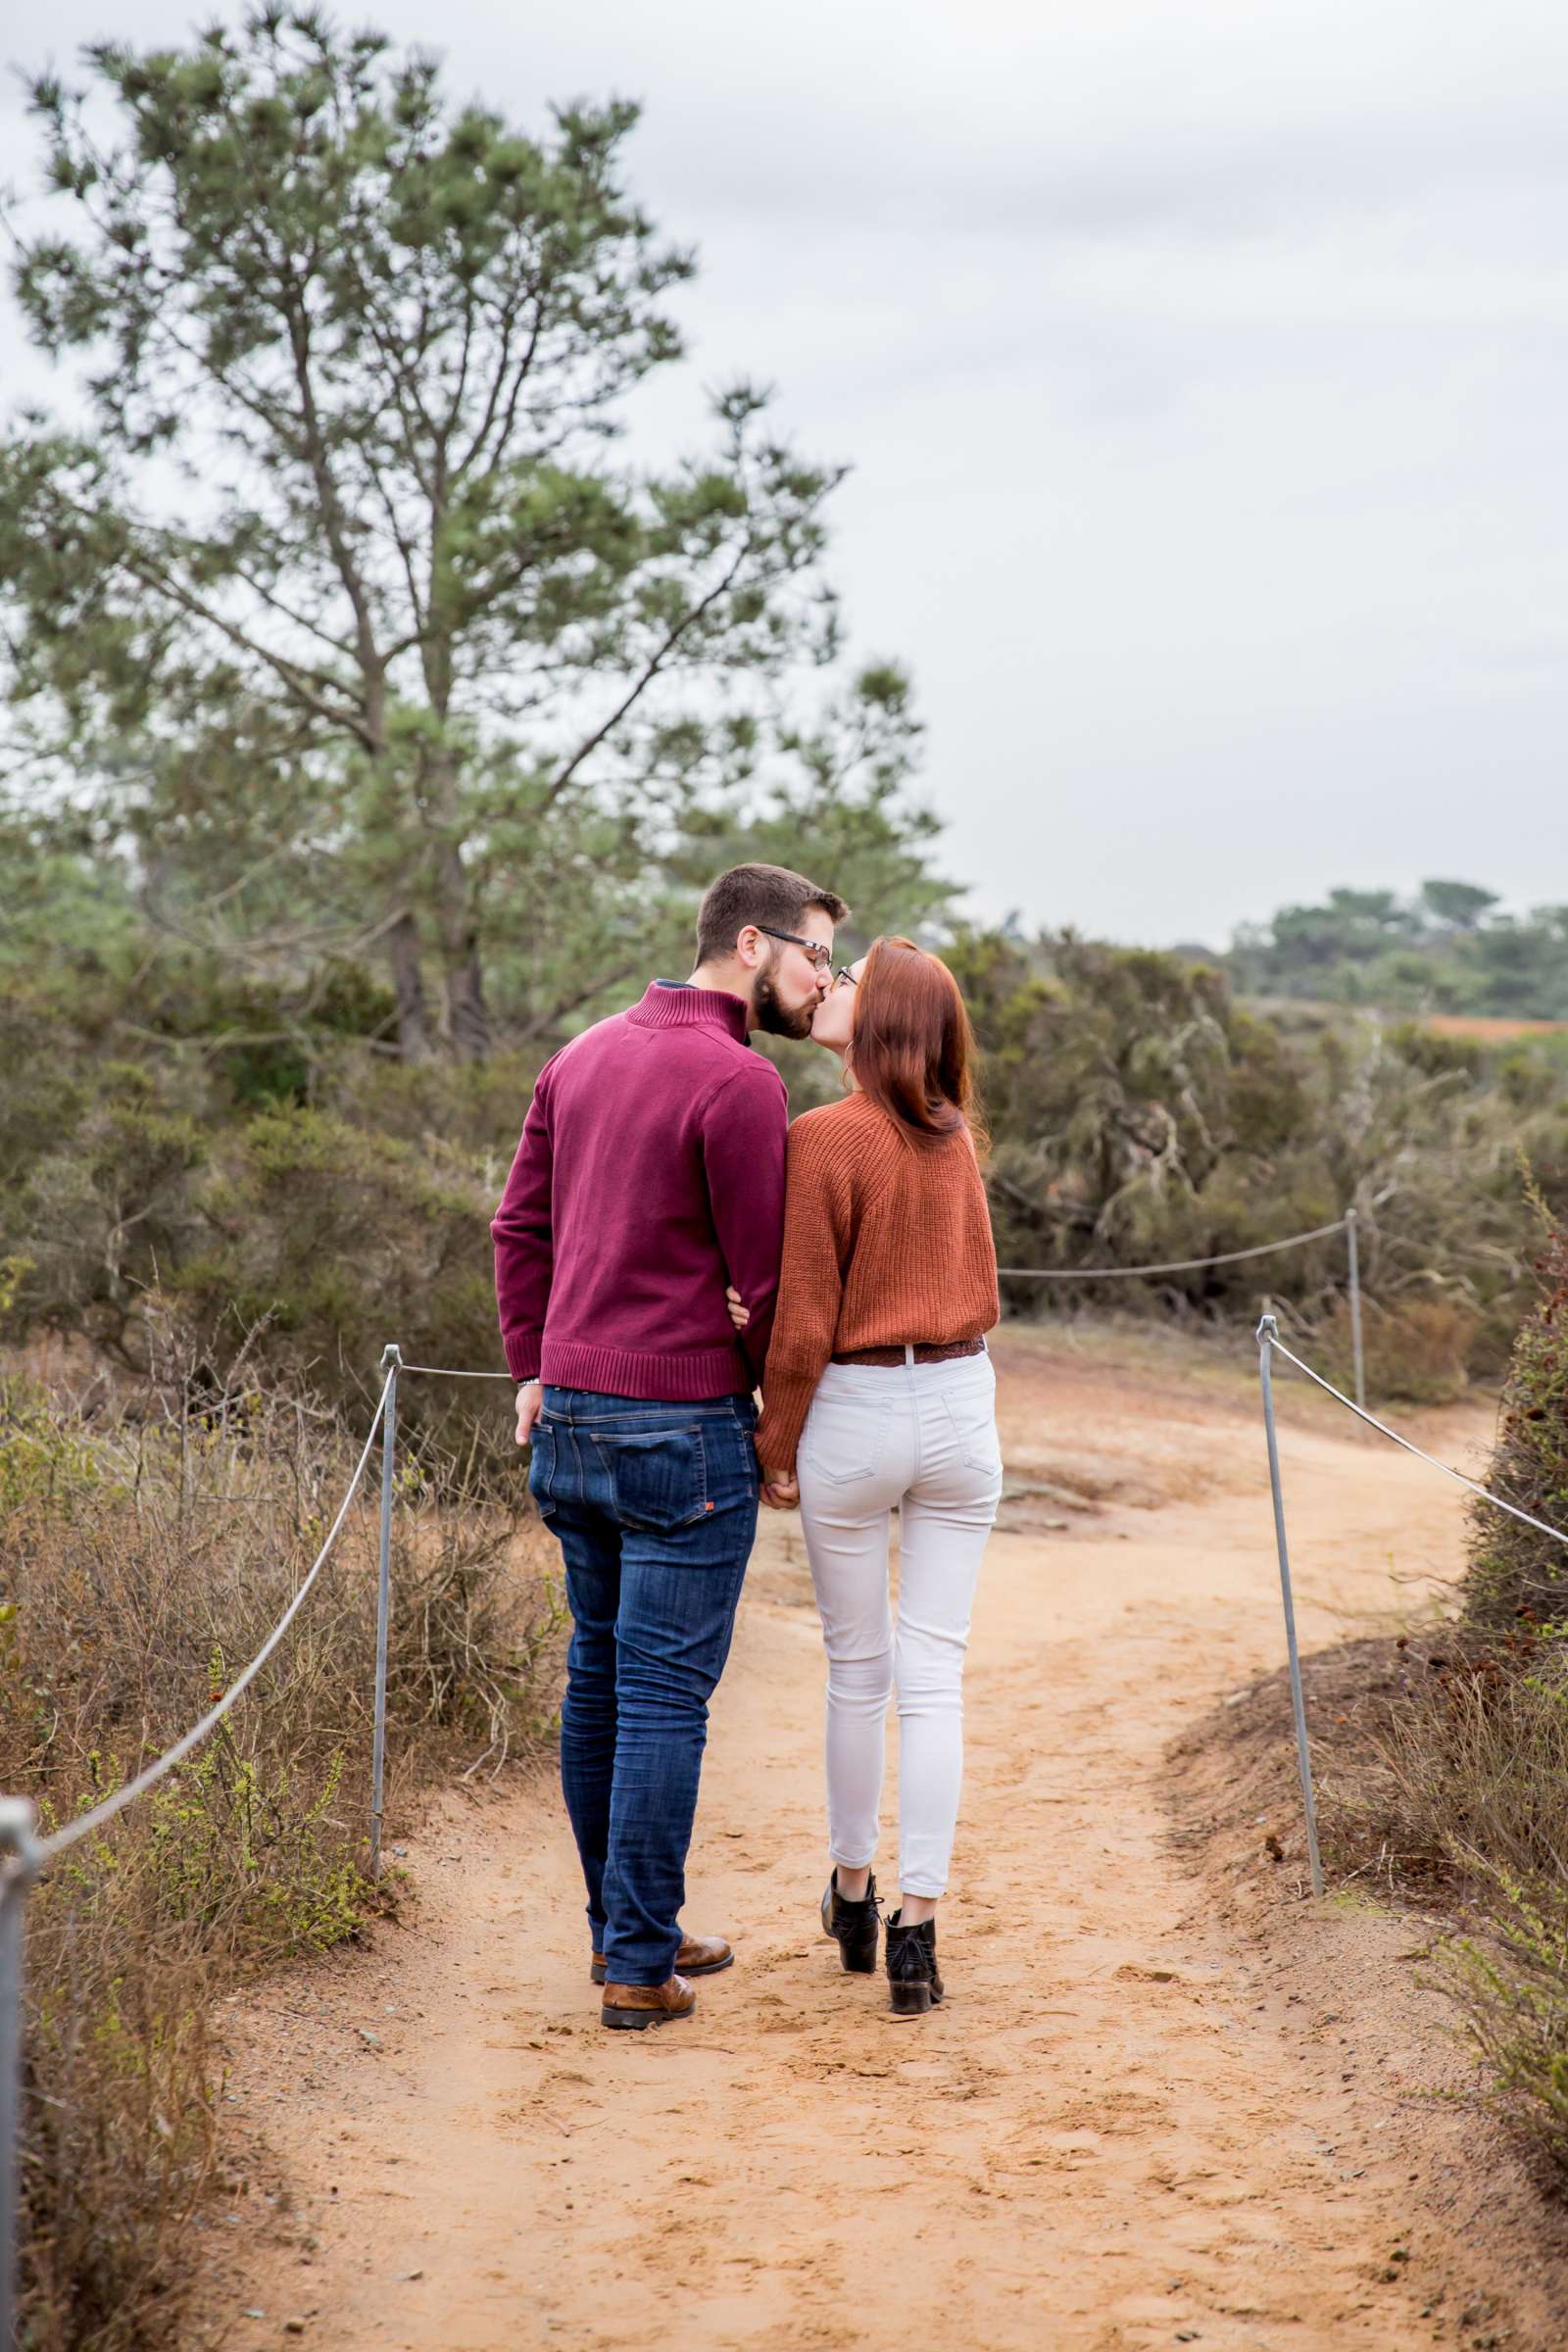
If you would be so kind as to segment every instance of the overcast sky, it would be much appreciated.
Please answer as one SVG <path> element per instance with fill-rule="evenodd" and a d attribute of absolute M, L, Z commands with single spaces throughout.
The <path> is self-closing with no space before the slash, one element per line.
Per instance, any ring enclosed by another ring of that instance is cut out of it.
<path fill-rule="evenodd" d="M 655 430 L 700 438 L 702 386 L 744 372 L 778 384 L 781 414 L 809 454 L 851 460 L 832 559 L 858 652 L 907 661 L 930 732 L 924 790 L 950 823 L 946 863 L 973 887 L 976 908 L 1154 943 L 1225 939 L 1235 923 L 1342 883 L 1407 888 L 1431 874 L 1484 881 L 1518 906 L 1568 899 L 1568 472 L 1560 450 L 1568 409 L 1568 12 L 1555 0 L 936 0 L 580 1 L 571 11 L 375 0 L 350 13 L 445 49 L 450 85 L 534 124 L 552 96 L 631 94 L 648 109 L 630 153 L 634 188 L 668 234 L 700 248 L 701 279 L 678 298 L 692 365 L 649 395 Z M 181 37 L 200 11 L 162 0 L 55 0 L 3 44 L 17 63 L 69 63 L 77 41 L 105 31 L 145 44 Z M 5 176 L 27 180 L 16 85 L 0 94 Z M 15 382 L 16 318 L 4 316 L 0 349 Z"/>

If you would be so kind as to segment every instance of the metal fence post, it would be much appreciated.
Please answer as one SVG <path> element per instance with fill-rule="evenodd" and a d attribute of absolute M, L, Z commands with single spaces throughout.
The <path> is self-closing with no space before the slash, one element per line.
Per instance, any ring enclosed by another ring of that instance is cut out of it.
<path fill-rule="evenodd" d="M 1258 1325 L 1259 1364 L 1296 1734 L 1312 1890 L 1319 1897 L 1324 1889 L 1318 1846 L 1312 1782 L 1294 1610 L 1271 1380 L 1271 1353 L 1278 1327 L 1274 1315 L 1264 1314 Z"/>
<path fill-rule="evenodd" d="M 1354 1394 L 1357 1405 L 1365 1411 L 1365 1386 L 1362 1324 L 1362 1310 L 1358 1249 L 1358 1213 L 1353 1204 L 1346 1211 L 1346 1224 L 1348 1263 L 1348 1280 Z"/>
<path fill-rule="evenodd" d="M 391 1532 L 395 1470 L 397 1375 L 403 1361 L 398 1344 L 389 1343 L 384 1349 L 380 1367 L 388 1379 L 381 1430 L 381 1484 L 377 1618 L 372 1756 L 370 1877 L 377 1881 L 381 1874 L 387 1668 L 391 1591 Z"/>
<path fill-rule="evenodd" d="M 38 1869 L 34 1805 L 25 1798 L 0 1798 L 0 1856 L 5 1866 L 0 1882 L 0 2349 L 15 2352 L 22 2087 L 24 1943 L 26 1900 Z"/>

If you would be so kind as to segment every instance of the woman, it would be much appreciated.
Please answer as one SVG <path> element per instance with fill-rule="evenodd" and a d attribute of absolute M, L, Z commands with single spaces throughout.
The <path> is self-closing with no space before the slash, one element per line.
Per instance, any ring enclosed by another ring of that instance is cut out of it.
<path fill-rule="evenodd" d="M 973 1037 L 957 982 L 940 960 L 904 938 L 884 938 L 837 979 L 812 1019 L 811 1038 L 844 1059 L 847 1100 L 804 1114 L 789 1131 L 783 1266 L 756 1441 L 770 1503 L 799 1505 L 829 1661 L 825 1737 L 831 1871 L 821 1915 L 850 1972 L 875 1971 L 879 1912 L 874 1878 L 886 1706 L 896 1689 L 900 1719 L 900 1907 L 886 1925 L 886 1961 L 893 2014 L 914 2017 L 944 1997 L 934 1936 L 937 1904 L 947 1886 L 962 1768 L 961 1678 L 973 1594 L 1002 1485 L 993 1369 L 982 1336 L 999 1318 L 996 1255 L 976 1148 Z M 888 1605 L 890 1511 L 900 1510 L 900 1588 L 896 1639 Z M 731 1315 L 743 1327 L 746 1309 L 732 1292 Z"/>

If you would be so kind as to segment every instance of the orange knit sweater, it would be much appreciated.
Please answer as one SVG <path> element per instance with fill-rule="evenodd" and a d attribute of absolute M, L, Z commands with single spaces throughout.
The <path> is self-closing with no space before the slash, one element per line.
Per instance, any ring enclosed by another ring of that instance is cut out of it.
<path fill-rule="evenodd" d="M 817 1383 L 833 1353 L 912 1342 L 942 1344 L 978 1338 L 1000 1320 L 997 1264 L 986 1195 L 968 1131 L 937 1138 L 918 1134 L 859 1093 L 844 1101 L 807 1112 L 791 1126 L 787 1142 L 785 1226 L 777 1309 L 766 1361 L 757 1446 L 764 1468 L 778 1477 L 794 1472 L 798 1441 Z"/>

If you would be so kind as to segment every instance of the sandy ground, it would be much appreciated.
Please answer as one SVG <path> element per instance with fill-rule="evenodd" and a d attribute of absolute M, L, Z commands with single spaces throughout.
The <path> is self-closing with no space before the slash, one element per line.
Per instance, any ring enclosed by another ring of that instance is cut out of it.
<path fill-rule="evenodd" d="M 1193 2342 L 1217 2349 L 1525 2343 L 1522 2319 L 1427 2201 L 1429 2061 L 1386 2062 L 1402 2041 L 1399 1926 L 1366 1906 L 1298 1900 L 1303 1841 L 1288 1813 L 1257 1828 L 1281 1838 L 1272 1941 L 1217 1895 L 1173 1820 L 1167 1742 L 1283 1651 L 1256 1390 L 1237 1371 L 1168 1342 L 1017 1333 L 999 1346 L 1010 1499 L 986 1562 L 969 1661 L 967 1788 L 941 1943 L 951 1997 L 927 2021 L 891 2023 L 882 1980 L 845 1977 L 814 1917 L 821 1887 L 820 1643 L 796 1523 L 766 1519 L 710 1742 L 686 1920 L 735 1939 L 736 1968 L 704 1984 L 695 2020 L 633 2037 L 600 2029 L 573 1848 L 550 1782 L 481 1803 L 444 1798 L 408 1852 L 420 1899 L 375 1945 L 287 1978 L 231 2016 L 230 2110 L 249 2188 L 219 2227 L 227 2257 L 192 2343 L 272 2344 L 286 2328 L 339 2348 L 815 2348 L 921 2344 L 936 2352 L 1102 2352 Z M 1422 1609 L 1461 1558 L 1462 1497 L 1295 1383 L 1285 1393 L 1285 1459 L 1303 1642 L 1314 1645 Z M 1479 1407 L 1404 1419 L 1451 1458 L 1477 1463 L 1491 1419 Z"/>

